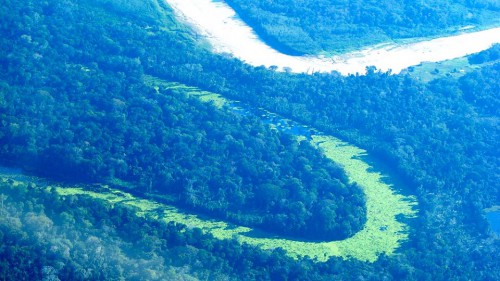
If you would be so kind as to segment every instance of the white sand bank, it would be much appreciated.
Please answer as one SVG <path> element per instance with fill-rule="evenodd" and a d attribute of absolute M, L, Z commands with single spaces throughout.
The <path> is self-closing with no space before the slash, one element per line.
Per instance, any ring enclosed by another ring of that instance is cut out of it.
<path fill-rule="evenodd" d="M 275 50 L 261 41 L 252 29 L 237 17 L 233 9 L 222 1 L 202 0 L 165 0 L 173 9 L 181 21 L 188 23 L 213 46 L 214 51 L 220 53 L 228 53 L 241 60 L 253 66 L 276 66 L 281 70 L 287 68 L 294 72 L 328 72 L 335 70 L 344 75 L 359 73 L 365 73 L 366 66 L 374 66 L 383 71 L 391 69 L 393 73 L 398 73 L 402 70 L 425 61 L 436 62 L 460 57 L 487 49 L 493 44 L 500 42 L 500 27 L 486 30 L 402 45 L 396 45 L 392 44 L 367 48 L 362 50 L 328 58 L 324 58 L 308 56 L 289 56 Z"/>

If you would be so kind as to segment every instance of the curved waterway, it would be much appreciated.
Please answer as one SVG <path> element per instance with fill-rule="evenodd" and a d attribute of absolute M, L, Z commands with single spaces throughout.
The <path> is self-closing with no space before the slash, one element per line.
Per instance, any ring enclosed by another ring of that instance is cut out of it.
<path fill-rule="evenodd" d="M 461 57 L 487 49 L 495 43 L 500 43 L 500 28 L 497 28 L 428 40 L 424 38 L 415 43 L 401 44 L 390 43 L 377 45 L 353 52 L 328 57 L 322 56 L 290 56 L 279 52 L 264 43 L 256 34 L 253 29 L 244 23 L 236 14 L 234 10 L 223 1 L 209 0 L 165 0 L 173 9 L 179 20 L 193 27 L 195 31 L 206 39 L 216 53 L 227 53 L 253 66 L 277 66 L 279 70 L 287 70 L 299 73 L 326 72 L 337 71 L 344 75 L 366 73 L 366 66 L 374 66 L 378 69 L 384 71 L 390 70 L 394 73 L 423 62 L 437 62 Z"/>
<path fill-rule="evenodd" d="M 283 248 L 292 257 L 308 256 L 319 261 L 325 261 L 334 256 L 345 258 L 354 258 L 363 261 L 374 262 L 380 254 L 392 255 L 408 237 L 408 225 L 400 218 L 410 218 L 416 215 L 416 199 L 411 196 L 405 196 L 397 193 L 392 185 L 387 183 L 384 176 L 363 160 L 366 151 L 336 138 L 264 110 L 246 107 L 239 102 L 227 100 L 222 96 L 177 83 L 166 82 L 152 77 L 145 77 L 145 82 L 157 89 L 166 88 L 177 94 L 183 94 L 198 98 L 202 101 L 212 103 L 216 106 L 233 110 L 240 114 L 251 114 L 259 116 L 266 123 L 278 130 L 292 134 L 300 141 L 308 141 L 322 151 L 326 157 L 342 166 L 351 182 L 357 183 L 362 189 L 366 197 L 367 220 L 362 230 L 346 240 L 323 242 L 316 242 L 293 240 L 270 234 L 247 227 L 236 225 L 223 221 L 187 213 L 172 206 L 149 199 L 138 198 L 129 193 L 104 186 L 72 186 L 60 184 L 48 183 L 42 179 L 25 176 L 19 171 L 0 168 L 0 180 L 4 181 L 8 180 L 26 183 L 34 182 L 48 189 L 53 188 L 62 196 L 73 196 L 84 195 L 113 204 L 121 204 L 133 207 L 138 216 L 145 216 L 168 222 L 172 221 L 201 229 L 219 239 L 236 239 L 241 242 L 267 249 Z"/>
<path fill-rule="evenodd" d="M 242 242 L 260 246 L 266 249 L 281 247 L 294 257 L 305 256 L 315 257 L 320 261 L 324 261 L 333 256 L 338 256 L 346 258 L 355 258 L 366 261 L 375 261 L 381 253 L 390 255 L 399 247 L 402 242 L 408 239 L 408 225 L 398 219 L 404 217 L 409 218 L 415 216 L 417 203 L 415 197 L 398 194 L 393 186 L 385 181 L 386 177 L 362 159 L 367 155 L 366 151 L 332 136 L 323 133 L 315 129 L 285 118 L 265 110 L 247 106 L 237 101 L 227 99 L 218 94 L 205 91 L 178 83 L 168 82 L 149 76 L 144 76 L 145 83 L 157 89 L 161 88 L 168 89 L 176 93 L 196 97 L 202 101 L 212 103 L 219 108 L 223 107 L 241 114 L 258 116 L 265 123 L 280 131 L 294 135 L 298 141 L 308 141 L 323 152 L 325 156 L 342 167 L 351 182 L 357 183 L 366 195 L 367 221 L 362 230 L 346 240 L 326 242 L 310 242 L 287 239 L 261 233 L 258 237 L 252 235 L 253 231 L 248 227 L 211 228 L 210 232 L 216 237 L 221 238 L 235 237 Z"/>

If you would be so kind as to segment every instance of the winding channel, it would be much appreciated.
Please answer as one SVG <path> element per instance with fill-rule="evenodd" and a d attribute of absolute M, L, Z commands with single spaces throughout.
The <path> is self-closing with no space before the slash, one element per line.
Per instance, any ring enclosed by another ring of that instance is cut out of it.
<path fill-rule="evenodd" d="M 172 206 L 149 199 L 141 199 L 121 190 L 113 189 L 103 185 L 97 189 L 86 186 L 72 186 L 50 184 L 47 188 L 54 188 L 62 196 L 85 195 L 114 204 L 121 204 L 134 207 L 138 216 L 147 216 L 168 222 L 172 221 L 201 229 L 219 239 L 236 239 L 241 242 L 267 249 L 283 248 L 287 254 L 293 257 L 309 256 L 321 262 L 333 257 L 352 258 L 373 263 L 381 254 L 392 255 L 409 236 L 408 225 L 403 218 L 414 218 L 417 213 L 417 202 L 415 197 L 399 194 L 394 186 L 387 182 L 387 178 L 364 160 L 366 151 L 339 139 L 262 109 L 249 108 L 236 101 L 229 100 L 218 94 L 204 91 L 180 83 L 168 82 L 145 75 L 145 82 L 152 87 L 169 89 L 176 93 L 196 97 L 202 101 L 212 103 L 219 108 L 224 108 L 244 114 L 254 114 L 277 130 L 292 134 L 300 141 L 307 141 L 322 151 L 326 157 L 341 166 L 350 180 L 361 187 L 366 197 L 367 222 L 361 230 L 350 238 L 338 241 L 320 242 L 298 241 L 269 234 L 247 227 L 186 213 Z M 263 43 L 248 26 L 238 19 L 233 10 L 222 1 L 202 0 L 165 0 L 173 9 L 181 20 L 189 24 L 208 40 L 215 52 L 228 53 L 254 66 L 274 66 L 296 72 L 323 72 L 338 71 L 345 75 L 365 72 L 366 66 L 374 65 L 379 69 L 396 73 L 407 67 L 426 61 L 440 61 L 460 57 L 486 49 L 494 43 L 500 42 L 500 28 L 497 28 L 403 45 L 385 44 L 346 54 L 332 57 L 290 56 L 280 53 Z M 23 175 L 19 172 L 11 172 L 0 168 L 0 180 L 4 181 L 8 179 L 23 182 L 44 181 Z"/>
<path fill-rule="evenodd" d="M 295 136 L 298 141 L 308 141 L 314 146 L 321 150 L 326 157 L 342 167 L 348 177 L 350 182 L 354 182 L 360 186 L 366 197 L 367 220 L 362 230 L 350 238 L 338 241 L 322 242 L 311 242 L 299 241 L 262 234 L 257 237 L 252 235 L 253 231 L 246 227 L 219 228 L 211 231 L 218 238 L 236 238 L 241 242 L 257 245 L 265 249 L 282 248 L 292 257 L 307 256 L 315 258 L 319 261 L 324 261 L 333 256 L 337 256 L 345 258 L 355 258 L 360 260 L 374 262 L 382 252 L 387 255 L 393 254 L 402 243 L 408 239 L 408 225 L 399 219 L 415 217 L 417 213 L 417 199 L 413 196 L 405 196 L 397 193 L 392 184 L 387 183 L 387 178 L 364 160 L 366 151 L 332 136 L 323 133 L 317 130 L 263 109 L 252 108 L 238 101 L 230 100 L 218 94 L 201 90 L 197 88 L 174 82 L 167 82 L 151 76 L 144 76 L 145 83 L 157 89 L 162 88 L 171 90 L 180 94 L 196 97 L 205 102 L 213 103 L 216 107 L 229 109 L 242 114 L 251 114 L 259 117 L 265 123 L 278 130 Z"/>
<path fill-rule="evenodd" d="M 203 101 L 245 114 L 255 114 L 275 129 L 293 134 L 300 141 L 308 141 L 322 151 L 326 157 L 343 167 L 350 181 L 359 184 L 366 196 L 367 221 L 362 230 L 350 238 L 338 241 L 324 242 L 312 242 L 292 240 L 260 232 L 257 236 L 254 229 L 185 213 L 174 207 L 148 199 L 141 199 L 123 191 L 102 186 L 97 189 L 86 186 L 69 186 L 51 183 L 45 188 L 54 188 L 62 196 L 86 195 L 113 204 L 121 204 L 134 207 L 138 216 L 147 216 L 168 222 L 172 221 L 199 228 L 219 239 L 234 239 L 266 249 L 282 248 L 292 257 L 308 256 L 324 262 L 333 256 L 358 259 L 364 261 L 375 262 L 380 254 L 392 255 L 408 237 L 408 225 L 400 219 L 416 216 L 417 202 L 415 197 L 398 194 L 392 184 L 387 183 L 383 175 L 363 160 L 366 151 L 333 137 L 261 109 L 250 109 L 235 101 L 228 100 L 218 94 L 202 91 L 196 88 L 177 83 L 167 82 L 151 77 L 145 77 L 145 82 L 156 88 L 165 88 L 177 93 L 196 97 Z M 486 49 L 492 44 L 500 41 L 500 28 L 493 29 L 399 46 L 388 44 L 329 58 L 321 57 L 299 57 L 289 56 L 279 53 L 263 43 L 247 25 L 237 18 L 233 10 L 223 2 L 207 0 L 165 0 L 183 21 L 188 23 L 208 40 L 216 52 L 230 54 L 254 66 L 277 66 L 282 70 L 286 68 L 294 72 L 337 71 L 344 74 L 364 73 L 366 66 L 373 65 L 384 71 L 391 69 L 396 73 L 409 66 L 418 64 L 424 61 L 440 61 L 459 57 Z M 44 180 L 22 175 L 20 171 L 14 171 L 0 168 L 0 181 L 35 182 L 45 185 Z"/>
<path fill-rule="evenodd" d="M 396 44 L 392 42 L 385 44 L 380 44 L 357 51 L 328 57 L 324 56 L 290 56 L 279 52 L 264 43 L 256 34 L 252 28 L 239 19 L 234 10 L 223 1 L 217 0 L 163 0 L 170 5 L 180 21 L 192 27 L 195 31 L 206 39 L 216 53 L 227 53 L 253 66 L 277 66 L 279 70 L 287 70 L 300 73 L 325 72 L 337 71 L 344 75 L 366 73 L 366 66 L 373 66 L 382 71 L 391 71 L 395 74 L 406 68 L 425 62 L 437 62 L 461 57 L 487 49 L 492 45 L 500 42 L 500 27 L 485 30 L 429 40 L 421 37 L 416 43 Z"/>
<path fill-rule="evenodd" d="M 310 256 L 320 262 L 325 261 L 334 256 L 345 258 L 354 258 L 362 261 L 375 262 L 380 254 L 392 255 L 408 237 L 408 225 L 400 219 L 416 216 L 417 202 L 414 197 L 398 194 L 391 184 L 386 183 L 384 176 L 363 160 L 366 151 L 316 130 L 262 109 L 255 109 L 227 99 L 218 94 L 204 91 L 178 83 L 168 82 L 146 75 L 143 80 L 151 87 L 169 89 L 175 94 L 182 94 L 198 98 L 202 101 L 211 103 L 217 107 L 235 111 L 239 114 L 253 114 L 259 116 L 263 122 L 278 130 L 294 135 L 298 141 L 308 141 L 322 151 L 326 157 L 340 165 L 345 171 L 350 181 L 358 184 L 366 195 L 367 220 L 362 230 L 350 238 L 338 241 L 324 242 L 314 242 L 293 240 L 273 235 L 247 227 L 186 213 L 172 206 L 152 200 L 138 198 L 126 192 L 110 188 L 104 185 L 97 188 L 93 186 L 71 186 L 50 183 L 46 188 L 54 188 L 62 196 L 85 195 L 114 204 L 122 204 L 134 207 L 138 216 L 146 216 L 167 222 L 172 221 L 201 229 L 219 239 L 236 239 L 241 242 L 267 249 L 283 248 L 290 257 Z M 35 182 L 46 185 L 42 179 L 24 176 L 18 171 L 0 169 L 0 181 L 9 179 L 24 183 Z"/>

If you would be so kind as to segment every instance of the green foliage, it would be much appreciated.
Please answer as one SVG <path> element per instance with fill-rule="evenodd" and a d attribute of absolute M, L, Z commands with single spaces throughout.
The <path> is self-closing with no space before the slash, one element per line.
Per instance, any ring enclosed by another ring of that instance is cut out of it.
<path fill-rule="evenodd" d="M 340 241 L 338 247 L 349 256 L 360 258 L 371 261 L 375 260 L 379 254 L 383 253 L 390 256 L 399 246 L 401 242 L 408 239 L 408 226 L 397 220 L 400 216 L 413 217 L 417 211 L 413 209 L 416 204 L 416 198 L 412 197 L 406 197 L 395 193 L 391 186 L 382 180 L 383 175 L 373 171 L 373 167 L 362 160 L 362 156 L 366 156 L 366 151 L 360 149 L 331 136 L 313 135 L 311 141 L 321 148 L 329 159 L 338 163 L 343 167 L 351 181 L 359 185 L 363 190 L 367 199 L 367 221 L 363 229 L 350 239 Z"/>
<path fill-rule="evenodd" d="M 77 195 L 84 195 L 107 202 L 113 205 L 122 205 L 129 206 L 137 216 L 151 218 L 167 222 L 175 222 L 185 225 L 189 228 L 199 228 L 219 239 L 235 239 L 241 242 L 267 249 L 282 248 L 289 255 L 295 258 L 308 256 L 318 261 L 326 261 L 333 256 L 358 259 L 364 261 L 374 262 L 380 254 L 390 255 L 400 246 L 401 242 L 407 239 L 407 232 L 404 224 L 397 221 L 396 216 L 403 215 L 408 217 L 414 214 L 412 208 L 413 200 L 394 193 L 389 185 L 381 182 L 380 175 L 369 171 L 369 165 L 356 158 L 362 155 L 363 151 L 329 136 L 313 136 L 312 142 L 319 146 L 325 153 L 329 159 L 337 161 L 346 169 L 351 181 L 355 181 L 360 185 L 367 196 L 367 221 L 363 229 L 352 237 L 340 241 L 318 242 L 297 241 L 292 239 L 280 238 L 268 233 L 263 233 L 257 237 L 252 236 L 253 229 L 185 213 L 174 207 L 151 200 L 138 198 L 128 193 L 106 187 L 76 187 L 52 185 L 45 190 L 56 190 L 57 194 L 66 197 Z M 25 179 L 21 179 L 15 185 L 26 185 Z M 334 214 L 326 218 L 325 223 L 331 223 Z M 269 196 L 269 191 L 260 191 Z M 30 181 L 41 181 L 31 177 Z M 265 189 L 276 188 L 267 185 Z M 39 218 L 37 223 L 44 223 Z M 2 176 L 9 178 L 8 174 Z"/>
<path fill-rule="evenodd" d="M 443 34 L 456 31 L 459 27 L 473 25 L 498 24 L 500 5 L 494 1 L 450 1 L 444 0 L 430 1 L 396 1 L 392 0 L 372 1 L 351 0 L 347 1 L 329 0 L 310 1 L 268 0 L 249 1 L 239 0 L 227 0 L 226 2 L 236 10 L 239 16 L 255 29 L 258 34 L 269 44 L 281 51 L 292 54 L 316 54 L 322 52 L 328 53 L 356 49 L 364 46 L 402 38 L 421 37 Z"/>
<path fill-rule="evenodd" d="M 407 70 L 403 72 L 413 78 L 422 82 L 427 83 L 436 79 L 447 77 L 452 77 L 456 79 L 479 68 L 481 66 L 474 65 L 470 65 L 467 60 L 467 58 L 459 58 L 440 62 L 425 62 L 415 66 L 411 67 Z"/>
<path fill-rule="evenodd" d="M 295 75 L 251 67 L 229 57 L 210 54 L 174 21 L 163 25 L 139 16 L 96 6 L 94 1 L 9 1 L 1 4 L 0 72 L 0 162 L 11 165 L 19 164 L 33 171 L 33 162 L 76 180 L 105 174 L 109 183 L 138 182 L 142 191 L 156 186 L 145 177 L 150 170 L 130 169 L 119 160 L 126 151 L 118 149 L 123 143 L 136 144 L 130 156 L 134 167 L 140 163 L 162 163 L 161 158 L 144 156 L 144 150 L 165 157 L 150 145 L 163 134 L 147 124 L 153 120 L 169 120 L 165 130 L 181 137 L 189 145 L 177 147 L 174 154 L 202 178 L 212 170 L 199 170 L 197 164 L 189 160 L 206 154 L 204 149 L 197 150 L 197 135 L 190 134 L 190 121 L 214 115 L 233 120 L 234 130 L 256 135 L 277 145 L 253 141 L 248 143 L 263 146 L 258 151 L 293 151 L 292 139 L 278 136 L 264 126 L 242 126 L 248 119 L 216 110 L 211 106 L 167 91 L 163 104 L 155 90 L 142 83 L 143 74 L 190 85 L 281 114 L 366 149 L 373 158 L 387 166 L 382 170 L 418 196 L 419 216 L 412 221 L 408 240 L 391 256 L 382 255 L 373 263 L 335 258 L 314 265 L 306 259 L 290 260 L 280 250 L 260 252 L 251 247 L 231 242 L 218 242 L 198 236 L 184 236 L 189 230 L 172 231 L 171 245 L 186 245 L 186 241 L 203 244 L 203 251 L 185 247 L 162 255 L 182 264 L 196 264 L 201 258 L 209 272 L 239 272 L 238 280 L 453 280 L 457 279 L 498 280 L 498 241 L 489 237 L 483 209 L 499 202 L 498 143 L 498 64 L 493 64 L 466 75 L 458 81 L 452 78 L 438 79 L 426 85 L 406 76 L 393 76 L 370 69 L 367 76 L 342 77 L 336 74 Z M 23 273 L 31 270 L 27 265 L 37 257 L 46 257 L 49 250 L 31 256 L 32 249 L 17 247 L 24 236 L 10 235 L 15 243 L 1 249 L 15 249 L 21 255 L 9 255 L 13 262 L 1 261 L 1 279 L 6 269 Z M 141 240 L 139 230 L 162 228 L 127 223 L 127 219 L 116 219 L 116 226 L 123 227 L 132 239 Z M 309 154 L 318 152 L 307 144 L 303 151 L 307 157 L 311 171 L 320 171 Z M 78 224 L 86 227 L 103 220 L 103 213 L 95 213 L 96 221 L 85 220 Z M 254 174 L 253 167 L 270 162 L 246 162 L 241 167 Z M 227 123 L 211 122 L 215 132 L 225 132 Z M 170 182 L 174 176 L 193 175 L 163 173 L 160 182 Z M 126 121 L 138 124 L 139 131 L 126 131 Z M 200 279 L 223 280 L 224 275 L 201 275 Z M 93 210 L 94 200 L 77 211 Z M 235 193 L 233 201 L 241 203 L 241 193 Z M 299 214 L 302 209 L 299 204 L 290 204 Z M 293 180 L 288 185 L 294 188 L 301 182 Z M 282 143 L 288 143 L 291 150 L 280 148 Z M 237 141 L 231 143 L 235 149 L 242 148 Z M 184 154 L 192 147 L 197 154 Z M 174 192 L 168 200 L 180 199 Z M 111 127 L 111 131 L 102 134 L 101 129 Z M 299 171 L 310 171 L 304 164 Z M 331 210 L 318 205 L 326 214 Z M 152 165 L 155 171 L 163 168 Z M 33 208 L 43 209 L 40 203 Z M 150 133 L 152 138 L 141 138 Z"/>
<path fill-rule="evenodd" d="M 165 233 L 165 227 L 157 232 L 156 237 L 143 230 L 140 237 L 124 227 L 123 232 L 113 226 L 111 221 L 118 222 L 123 226 L 125 221 L 131 226 L 139 227 L 139 223 L 132 213 L 125 209 L 111 209 L 97 201 L 88 201 L 74 196 L 70 198 L 57 197 L 47 189 L 39 189 L 31 182 L 18 181 L 9 183 L 2 177 L 0 191 L 1 195 L 8 194 L 6 201 L 2 205 L 0 220 L 0 276 L 6 280 L 116 280 L 123 279 L 146 280 L 197 280 L 187 268 L 176 267 L 168 264 L 167 259 L 158 254 L 159 245 L 165 244 L 164 238 L 158 236 L 158 232 Z M 201 278 L 204 273 L 200 270 L 195 273 Z M 98 216 L 105 217 L 105 221 L 96 220 Z"/>
<path fill-rule="evenodd" d="M 500 60 L 500 44 L 496 44 L 484 51 L 464 57 L 440 62 L 424 62 L 405 71 L 406 74 L 416 79 L 426 83 L 439 78 L 450 77 L 457 79 L 465 75 L 473 72 L 487 66 L 492 66 Z"/>
<path fill-rule="evenodd" d="M 465 100 L 473 106 L 478 113 L 482 115 L 482 121 L 488 124 L 494 124 L 496 118 L 498 118 L 500 107 L 500 86 L 497 82 L 500 74 L 500 63 L 497 62 L 493 65 L 481 68 L 479 71 L 473 72 L 461 78 L 459 85 L 464 94 L 463 96 Z M 492 137 L 495 138 L 497 135 L 494 129 Z"/>
<path fill-rule="evenodd" d="M 488 62 L 494 62 L 498 60 L 500 60 L 500 44 L 496 43 L 498 44 L 495 44 L 490 48 L 481 52 L 469 56 L 468 59 L 469 63 L 474 64 L 482 64 Z"/>
<path fill-rule="evenodd" d="M 255 245 L 259 245 L 266 249 L 273 249 L 278 245 L 295 257 L 300 256 L 307 256 L 315 258 L 320 261 L 326 261 L 332 256 L 349 257 L 374 262 L 381 253 L 391 255 L 408 237 L 407 226 L 396 219 L 401 216 L 411 217 L 415 215 L 415 211 L 416 199 L 395 194 L 391 186 L 384 182 L 380 173 L 372 172 L 372 167 L 360 159 L 366 155 L 365 151 L 331 136 L 317 135 L 312 135 L 311 143 L 321 149 L 327 158 L 341 166 L 347 174 L 349 181 L 360 186 L 366 195 L 367 220 L 364 224 L 363 229 L 350 238 L 339 241 L 316 243 L 296 241 L 286 239 L 261 237 L 254 238 L 244 235 L 252 229 L 233 226 L 229 227 L 224 223 L 218 223 L 201 221 L 193 216 L 183 216 L 187 221 L 178 216 L 171 214 L 165 214 L 168 218 L 187 225 L 207 229 L 217 238 L 225 239 L 236 236 L 239 241 Z M 190 87 L 177 83 L 168 83 L 152 77 L 144 77 L 152 85 L 160 85 L 168 89 L 173 88 L 189 94 L 201 92 L 194 87 Z M 272 201 L 283 196 L 275 185 L 265 184 L 260 186 L 257 192 L 264 195 L 264 200 Z M 206 95 L 212 97 L 221 104 L 239 104 L 212 93 L 202 92 L 200 98 Z M 316 219 L 325 224 L 331 223 L 336 216 L 335 211 L 322 220 Z M 295 137 L 300 140 L 304 140 L 308 137 L 297 133 Z M 273 125 L 278 130 L 290 128 Z M 276 118 L 280 124 L 288 120 Z M 317 131 L 313 128 L 309 128 L 312 132 Z"/>
<path fill-rule="evenodd" d="M 158 80 L 144 74 L 143 56 L 149 54 L 144 45 L 119 42 L 129 35 L 144 42 L 154 37 L 164 38 L 150 45 L 162 48 L 166 45 L 175 50 L 184 41 L 168 32 L 162 32 L 153 27 L 146 29 L 142 26 L 151 24 L 149 19 L 134 18 L 134 24 L 123 26 L 120 18 L 84 2 L 66 7 L 50 2 L 38 4 L 28 15 L 38 20 L 40 27 L 33 34 L 28 28 L 16 26 L 15 16 L 20 17 L 24 10 L 14 4 L 5 22 L 14 28 L 4 33 L 16 31 L 23 35 L 15 39 L 4 37 L 2 45 L 7 47 L 12 42 L 14 47 L 7 56 L 3 75 L 5 99 L 9 106 L 6 110 L 0 138 L 2 160 L 38 174 L 62 180 L 118 184 L 128 182 L 134 193 L 164 195 L 178 206 L 237 223 L 303 239 L 322 240 L 342 239 L 351 236 L 362 228 L 366 214 L 362 192 L 357 186 L 349 186 L 341 169 L 326 159 L 310 145 L 291 142 L 291 137 L 272 130 L 255 117 L 237 114 L 222 108 L 224 100 L 216 95 L 168 81 L 157 84 Z M 168 67 L 180 66 L 183 70 L 173 70 L 192 79 L 198 79 L 196 73 L 203 73 L 202 65 L 183 62 L 184 58 L 175 56 Z M 90 24 L 74 26 L 77 30 L 67 29 L 63 23 L 76 21 L 75 17 L 86 19 Z M 316 217 L 324 217 L 326 213 L 337 215 L 329 224 L 316 223 Z M 12 67 L 21 56 L 29 74 L 23 75 L 24 68 Z M 271 200 L 262 191 L 262 186 L 273 186 Z M 51 6 L 51 16 L 42 16 L 45 4 Z M 103 16 L 106 29 L 91 20 Z M 289 186 L 296 184 L 299 192 L 289 192 Z M 336 194 L 336 189 L 347 189 L 347 194 Z M 221 111 L 199 100 L 214 103 Z M 32 51 L 37 52 L 38 56 L 26 56 Z M 345 201 L 341 198 L 351 196 L 353 200 Z M 329 209 L 320 207 L 330 202 Z M 42 41 L 49 42 L 41 49 Z"/>
<path fill-rule="evenodd" d="M 120 280 L 278 280 L 333 280 L 340 276 L 352 279 L 362 270 L 373 270 L 374 264 L 367 264 L 351 260 L 332 259 L 327 263 L 318 263 L 306 258 L 291 259 L 286 256 L 283 250 L 265 250 L 228 239 L 220 240 L 205 234 L 197 228 L 186 227 L 173 223 L 164 223 L 157 219 L 157 215 L 172 213 L 169 208 L 161 209 L 162 204 L 152 204 L 146 200 L 136 199 L 121 191 L 107 189 L 94 185 L 89 187 L 99 191 L 83 191 L 79 188 L 47 186 L 47 181 L 23 175 L 16 171 L 0 168 L 0 195 L 7 198 L 1 206 L 0 227 L 0 276 L 7 280 Z M 174 215 L 175 219 L 190 222 L 189 217 Z M 152 214 L 144 217 L 136 216 L 140 212 Z M 101 192 L 110 193 L 103 198 Z M 372 275 L 380 277 L 380 271 Z M 103 200 L 92 198 L 93 194 Z M 83 193 L 91 196 L 76 195 Z M 114 203 L 106 201 L 111 199 Z"/>

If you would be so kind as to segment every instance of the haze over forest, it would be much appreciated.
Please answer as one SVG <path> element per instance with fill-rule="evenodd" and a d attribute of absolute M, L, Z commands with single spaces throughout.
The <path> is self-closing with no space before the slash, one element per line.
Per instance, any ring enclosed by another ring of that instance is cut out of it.
<path fill-rule="evenodd" d="M 0 12 L 0 280 L 500 280 L 500 241 L 494 221 L 500 207 L 499 168 L 500 48 L 499 28 L 500 4 L 494 0 L 467 1 L 410 1 L 324 0 L 320 1 L 98 0 L 5 0 Z M 365 61 L 385 63 L 382 70 L 367 63 L 361 71 L 338 71 L 330 65 L 344 57 L 345 68 L 354 67 L 353 53 Z M 273 64 L 282 58 L 329 65 L 319 72 Z M 423 53 L 452 53 L 453 41 L 460 50 L 451 60 L 426 62 Z M 410 50 L 411 64 L 390 59 L 395 50 Z M 232 43 L 236 37 L 264 47 L 266 51 Z M 250 32 L 230 33 L 234 24 Z M 258 61 L 240 57 L 246 52 Z M 208 26 L 218 18 L 224 24 Z"/>

